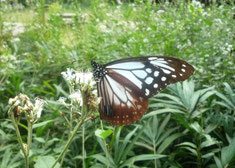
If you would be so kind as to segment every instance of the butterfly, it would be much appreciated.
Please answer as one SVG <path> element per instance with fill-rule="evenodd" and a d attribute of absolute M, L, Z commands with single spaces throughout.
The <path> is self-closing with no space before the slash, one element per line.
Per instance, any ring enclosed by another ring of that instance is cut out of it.
<path fill-rule="evenodd" d="M 167 85 L 188 79 L 194 72 L 194 67 L 182 60 L 171 57 L 157 56 L 150 56 L 146 57 L 138 57 L 122 59 L 111 62 L 104 65 L 99 64 L 95 61 L 90 61 L 93 68 L 93 75 L 97 85 L 98 97 L 101 97 L 102 99 L 99 105 L 100 118 L 104 120 L 113 125 L 125 125 L 133 123 L 139 119 L 147 112 L 148 106 L 148 99 L 167 87 Z"/>

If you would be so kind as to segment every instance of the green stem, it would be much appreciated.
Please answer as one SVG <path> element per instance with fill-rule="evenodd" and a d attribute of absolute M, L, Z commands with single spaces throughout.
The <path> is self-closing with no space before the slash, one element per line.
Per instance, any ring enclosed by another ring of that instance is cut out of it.
<path fill-rule="evenodd" d="M 20 147 L 24 155 L 25 159 L 25 167 L 28 168 L 29 166 L 27 157 L 27 153 L 24 147 L 24 144 L 22 139 L 21 136 L 18 126 L 18 124 L 16 122 L 13 111 L 16 106 L 14 106 L 8 110 L 10 111 L 9 113 L 11 117 L 11 119 L 15 128 L 18 141 L 20 145 Z"/>
<path fill-rule="evenodd" d="M 104 144 L 105 148 L 106 160 L 107 164 L 107 168 L 109 168 L 109 162 L 108 155 L 108 151 L 105 139 L 103 139 Z M 103 127 L 102 120 L 101 123 L 101 129 L 104 130 Z"/>
<path fill-rule="evenodd" d="M 70 137 L 62 152 L 61 152 L 59 156 L 52 166 L 52 168 L 54 168 L 58 162 L 60 160 L 67 150 L 72 141 L 78 130 L 84 122 L 85 119 L 83 117 L 77 124 L 72 132 Z"/>
<path fill-rule="evenodd" d="M 82 134 L 82 156 L 83 168 L 86 168 L 85 159 L 85 124 L 83 125 Z"/>
<path fill-rule="evenodd" d="M 26 158 L 27 162 L 27 167 L 29 167 L 29 160 L 30 150 L 32 139 L 32 133 L 33 127 L 32 129 L 33 125 L 29 120 L 28 122 L 28 130 L 27 145 L 27 152 L 26 150 L 27 154 L 26 152 L 27 156 Z"/>
<path fill-rule="evenodd" d="M 156 145 L 154 139 L 153 141 L 153 146 L 154 154 L 156 155 L 157 154 L 156 151 Z M 154 160 L 155 168 L 157 168 L 157 159 Z"/>

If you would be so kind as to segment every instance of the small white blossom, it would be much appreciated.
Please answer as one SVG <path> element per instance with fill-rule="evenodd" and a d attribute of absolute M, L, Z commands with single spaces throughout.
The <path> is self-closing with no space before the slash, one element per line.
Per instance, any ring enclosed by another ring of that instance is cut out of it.
<path fill-rule="evenodd" d="M 109 29 L 108 28 L 105 24 L 101 24 L 99 25 L 102 32 L 105 33 L 111 33 L 111 30 Z"/>
<path fill-rule="evenodd" d="M 67 71 L 65 72 L 61 72 L 61 74 L 65 80 L 69 82 L 69 83 L 73 83 L 72 82 L 75 78 L 75 70 L 71 69 L 72 68 L 67 68 Z"/>
<path fill-rule="evenodd" d="M 60 97 L 58 101 L 58 102 L 62 104 L 66 104 L 66 100 L 68 100 L 64 97 Z"/>
<path fill-rule="evenodd" d="M 149 42 L 148 41 L 148 39 L 146 38 L 142 41 L 145 43 Z"/>
<path fill-rule="evenodd" d="M 202 8 L 202 4 L 198 1 L 196 0 L 192 0 L 192 6 L 199 8 Z"/>
<path fill-rule="evenodd" d="M 95 81 L 93 79 L 93 73 L 92 73 L 88 71 L 89 72 L 76 72 L 75 75 L 75 82 L 77 83 L 86 84 L 90 84 L 92 87 L 95 83 Z"/>
<path fill-rule="evenodd" d="M 35 98 L 35 102 L 34 109 L 33 110 L 37 117 L 37 119 L 41 117 L 41 113 L 43 109 L 43 106 L 45 102 L 44 100 L 37 98 Z"/>
<path fill-rule="evenodd" d="M 83 103 L 81 92 L 79 91 L 77 91 L 69 95 L 69 99 L 72 101 L 78 103 L 81 107 Z"/>

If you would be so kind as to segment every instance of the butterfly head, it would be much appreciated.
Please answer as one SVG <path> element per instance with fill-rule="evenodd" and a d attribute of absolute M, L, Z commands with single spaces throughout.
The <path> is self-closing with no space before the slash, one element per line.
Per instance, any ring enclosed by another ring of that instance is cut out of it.
<path fill-rule="evenodd" d="M 96 61 L 92 60 L 91 63 L 92 66 L 94 71 L 93 70 L 93 75 L 96 82 L 99 82 L 104 76 L 107 72 L 104 67 L 103 65 L 97 63 Z"/>

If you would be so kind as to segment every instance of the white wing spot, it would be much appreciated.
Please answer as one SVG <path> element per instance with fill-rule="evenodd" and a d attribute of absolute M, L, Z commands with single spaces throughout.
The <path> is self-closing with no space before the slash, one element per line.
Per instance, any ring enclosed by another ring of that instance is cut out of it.
<path fill-rule="evenodd" d="M 158 84 L 154 84 L 153 87 L 156 88 L 158 87 Z"/>
<path fill-rule="evenodd" d="M 150 84 L 153 82 L 153 78 L 152 77 L 148 77 L 147 79 L 146 77 L 145 83 Z"/>
<path fill-rule="evenodd" d="M 184 75 L 180 73 L 179 75 L 182 76 Z"/>
<path fill-rule="evenodd" d="M 140 89 L 142 89 L 142 82 L 137 78 L 135 78 L 137 77 L 130 72 L 131 71 L 121 70 L 113 70 L 117 72 L 128 79 L 132 82 Z M 147 73 L 144 71 L 143 71 L 143 72 Z"/>
<path fill-rule="evenodd" d="M 147 67 L 146 72 L 151 73 L 152 71 L 149 67 L 148 69 Z"/>
<path fill-rule="evenodd" d="M 158 77 L 159 73 L 159 71 L 155 71 L 154 74 L 155 77 Z"/>
<path fill-rule="evenodd" d="M 147 73 L 143 70 L 136 70 L 132 71 L 136 76 L 142 79 L 144 79 L 147 75 Z"/>
<path fill-rule="evenodd" d="M 157 57 L 149 57 L 148 60 L 151 60 L 149 61 L 157 59 Z"/>
<path fill-rule="evenodd" d="M 127 103 L 128 108 L 129 107 L 131 107 L 132 106 L 129 100 Z"/>
<path fill-rule="evenodd" d="M 161 79 L 162 81 L 166 81 L 166 77 L 163 76 Z"/>
<path fill-rule="evenodd" d="M 163 61 L 158 59 L 159 60 L 150 61 L 151 64 L 157 67 L 160 67 L 171 70 L 171 71 L 175 71 L 175 69 L 167 65 L 168 63 L 166 60 L 165 62 L 163 58 Z"/>
<path fill-rule="evenodd" d="M 127 98 L 125 94 L 125 90 L 124 90 L 123 86 L 118 83 L 110 77 L 107 75 L 107 79 L 113 87 L 112 87 L 115 94 L 116 92 L 116 94 L 119 98 L 120 99 L 122 100 L 120 101 L 126 102 L 127 100 Z"/>
<path fill-rule="evenodd" d="M 170 74 L 171 72 L 171 71 L 164 69 L 162 69 L 165 74 Z"/>
<path fill-rule="evenodd" d="M 186 67 L 186 65 L 184 64 L 181 65 L 184 67 Z"/>
<path fill-rule="evenodd" d="M 132 101 L 133 101 L 133 97 L 129 94 L 130 93 L 126 91 L 126 94 L 129 100 Z"/>
<path fill-rule="evenodd" d="M 115 104 L 120 104 L 120 102 L 118 98 L 117 99 L 116 95 L 114 95 L 114 100 Z"/>
<path fill-rule="evenodd" d="M 145 89 L 145 95 L 148 96 L 149 94 L 149 90 L 147 89 Z"/>
<path fill-rule="evenodd" d="M 176 75 L 172 75 L 173 78 L 176 78 Z"/>
<path fill-rule="evenodd" d="M 185 72 L 185 69 L 182 68 L 181 71 L 184 72 Z"/>

